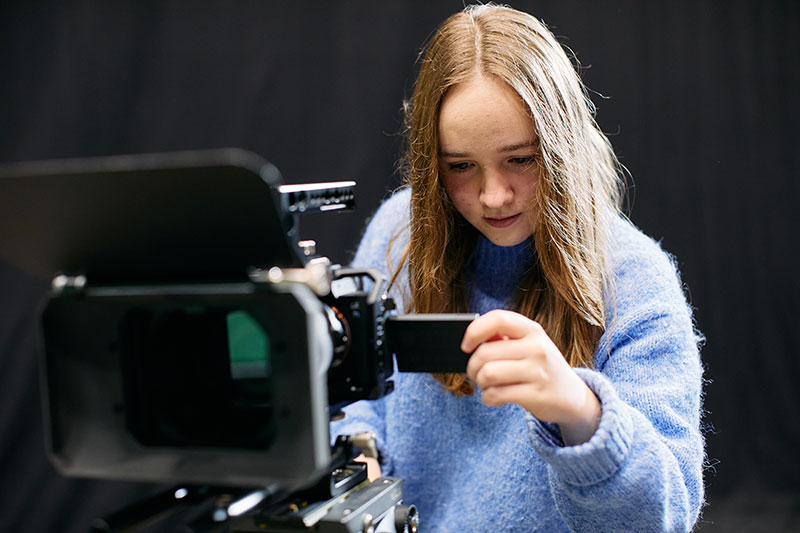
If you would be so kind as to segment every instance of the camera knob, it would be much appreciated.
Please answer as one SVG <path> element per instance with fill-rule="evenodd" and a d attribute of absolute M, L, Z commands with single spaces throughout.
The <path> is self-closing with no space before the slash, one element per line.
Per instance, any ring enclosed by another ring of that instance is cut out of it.
<path fill-rule="evenodd" d="M 418 533 L 419 517 L 416 507 L 413 505 L 405 505 L 399 504 L 395 506 L 395 527 L 397 533 Z"/>

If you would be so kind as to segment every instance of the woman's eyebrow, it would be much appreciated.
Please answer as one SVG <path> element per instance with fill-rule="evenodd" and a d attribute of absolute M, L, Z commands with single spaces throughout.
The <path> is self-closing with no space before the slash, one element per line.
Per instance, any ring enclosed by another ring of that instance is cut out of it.
<path fill-rule="evenodd" d="M 532 147 L 538 147 L 539 142 L 537 137 L 536 139 L 515 143 L 501 147 L 499 152 L 512 152 L 520 149 Z M 459 152 L 452 152 L 443 150 L 439 150 L 439 157 L 454 158 L 459 158 L 468 157 L 469 153 Z"/>
<path fill-rule="evenodd" d="M 500 149 L 500 152 L 512 152 L 523 148 L 534 147 L 538 147 L 538 138 L 530 140 L 505 146 Z"/>
<path fill-rule="evenodd" d="M 440 151 L 439 154 L 440 157 L 459 158 L 466 157 L 469 155 L 466 153 L 456 152 Z"/>

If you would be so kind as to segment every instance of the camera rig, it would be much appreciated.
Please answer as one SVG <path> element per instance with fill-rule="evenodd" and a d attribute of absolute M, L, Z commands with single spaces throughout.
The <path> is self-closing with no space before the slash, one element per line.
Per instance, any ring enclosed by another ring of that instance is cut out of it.
<path fill-rule="evenodd" d="M 277 168 L 249 151 L 223 150 L 11 164 L 0 169 L 0 255 L 24 271 L 51 281 L 51 290 L 41 305 L 41 372 L 48 455 L 64 475 L 180 484 L 162 495 L 99 521 L 98 529 L 123 530 L 165 510 L 189 502 L 206 510 L 192 522 L 202 531 L 373 531 L 378 523 L 396 522 L 396 530 L 415 530 L 417 521 L 413 506 L 402 506 L 402 480 L 391 477 L 367 483 L 365 468 L 352 457 L 373 447 L 351 437 L 339 437 L 332 446 L 328 423 L 347 404 L 363 399 L 377 399 L 392 391 L 393 360 L 386 326 L 395 312 L 381 272 L 339 267 L 316 255 L 312 241 L 298 241 L 298 214 L 353 208 L 355 182 L 285 186 Z"/>

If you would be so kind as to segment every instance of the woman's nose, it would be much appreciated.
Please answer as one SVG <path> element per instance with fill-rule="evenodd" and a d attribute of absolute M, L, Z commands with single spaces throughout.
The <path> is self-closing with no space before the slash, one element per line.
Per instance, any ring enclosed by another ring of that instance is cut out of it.
<path fill-rule="evenodd" d="M 484 175 L 480 197 L 481 203 L 488 208 L 500 208 L 513 202 L 514 192 L 510 182 L 500 172 L 488 171 Z"/>

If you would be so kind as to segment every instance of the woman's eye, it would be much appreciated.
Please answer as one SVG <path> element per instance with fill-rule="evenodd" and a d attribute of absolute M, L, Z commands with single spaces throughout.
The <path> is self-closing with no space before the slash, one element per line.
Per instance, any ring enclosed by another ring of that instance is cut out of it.
<path fill-rule="evenodd" d="M 457 163 L 452 163 L 448 164 L 448 166 L 449 170 L 454 171 L 465 171 L 470 167 L 470 163 L 466 162 L 461 162 Z"/>
<path fill-rule="evenodd" d="M 510 159 L 510 162 L 517 165 L 525 165 L 529 164 L 533 161 L 534 157 L 532 156 L 524 156 L 520 157 L 515 157 Z"/>

